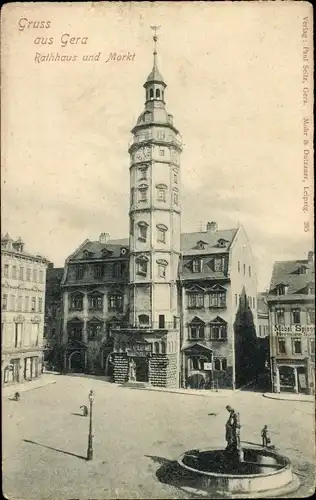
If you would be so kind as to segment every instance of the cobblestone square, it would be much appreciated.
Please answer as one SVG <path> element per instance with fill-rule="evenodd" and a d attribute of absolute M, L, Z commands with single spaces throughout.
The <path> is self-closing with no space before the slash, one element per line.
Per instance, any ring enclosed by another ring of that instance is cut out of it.
<path fill-rule="evenodd" d="M 241 413 L 241 438 L 244 443 L 261 444 L 260 432 L 264 424 L 268 424 L 273 442 L 279 451 L 291 459 L 295 473 L 299 475 L 302 483 L 298 496 L 308 496 L 312 493 L 313 478 L 314 444 L 311 430 L 313 426 L 313 404 L 299 401 L 280 401 L 264 398 L 261 393 L 246 391 L 237 392 L 223 391 L 207 396 L 176 394 L 119 387 L 95 378 L 55 375 L 56 383 L 47 386 L 21 393 L 21 400 L 16 402 L 6 398 L 3 402 L 3 489 L 7 499 L 37 499 L 96 498 L 192 498 L 189 491 L 159 481 L 159 469 L 170 461 L 174 461 L 187 450 L 225 444 L 226 404 L 232 405 Z M 94 458 L 90 463 L 85 460 L 87 448 L 89 419 L 81 416 L 80 406 L 88 403 L 88 393 L 92 388 L 96 395 L 93 408 Z"/>

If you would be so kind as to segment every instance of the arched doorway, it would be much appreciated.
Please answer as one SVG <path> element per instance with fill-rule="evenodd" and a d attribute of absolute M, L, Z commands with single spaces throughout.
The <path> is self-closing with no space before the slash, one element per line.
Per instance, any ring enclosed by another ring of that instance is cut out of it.
<path fill-rule="evenodd" d="M 73 351 L 69 356 L 68 361 L 68 365 L 69 371 L 74 372 L 83 372 L 85 367 L 85 357 L 83 352 L 81 351 Z"/>

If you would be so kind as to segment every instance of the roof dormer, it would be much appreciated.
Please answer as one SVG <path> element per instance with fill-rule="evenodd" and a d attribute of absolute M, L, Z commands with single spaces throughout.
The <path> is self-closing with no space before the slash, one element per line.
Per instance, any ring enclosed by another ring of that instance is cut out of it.
<path fill-rule="evenodd" d="M 229 241 L 223 238 L 220 238 L 217 243 L 217 246 L 221 248 L 226 248 L 228 243 L 229 243 Z"/>
<path fill-rule="evenodd" d="M 306 275 L 308 270 L 308 267 L 304 265 L 302 265 L 298 267 L 297 270 L 297 274 L 301 274 Z"/>
<path fill-rule="evenodd" d="M 197 243 L 195 248 L 200 250 L 204 250 L 206 245 L 208 244 L 205 241 L 201 240 L 200 239 Z"/>
<path fill-rule="evenodd" d="M 276 287 L 276 294 L 279 295 L 286 295 L 288 290 L 289 285 L 285 283 L 279 283 Z"/>

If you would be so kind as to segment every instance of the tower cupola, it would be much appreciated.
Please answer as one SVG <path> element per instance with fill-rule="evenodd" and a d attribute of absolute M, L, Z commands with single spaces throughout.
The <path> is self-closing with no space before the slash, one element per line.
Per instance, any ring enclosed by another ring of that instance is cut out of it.
<path fill-rule="evenodd" d="M 146 89 L 146 103 L 153 101 L 160 102 L 164 104 L 164 91 L 167 86 L 158 68 L 157 59 L 157 43 L 158 39 L 157 34 L 157 30 L 159 27 L 153 25 L 154 34 L 153 39 L 154 43 L 153 62 L 153 67 L 143 87 Z"/>

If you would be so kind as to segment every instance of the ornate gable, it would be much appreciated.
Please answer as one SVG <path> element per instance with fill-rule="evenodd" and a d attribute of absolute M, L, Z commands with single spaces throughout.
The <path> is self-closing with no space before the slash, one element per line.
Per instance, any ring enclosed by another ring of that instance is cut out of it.
<path fill-rule="evenodd" d="M 214 324 L 227 325 L 227 322 L 222 318 L 218 316 L 209 323 Z"/>
<path fill-rule="evenodd" d="M 226 288 L 225 288 L 222 286 L 218 284 L 215 285 L 207 289 L 207 291 L 212 293 L 213 292 L 218 292 L 225 293 L 227 292 Z"/>
<path fill-rule="evenodd" d="M 199 285 L 195 284 L 196 285 L 193 285 L 186 289 L 187 292 L 190 293 L 203 293 L 205 292 L 205 288 L 204 288 Z"/>
<path fill-rule="evenodd" d="M 196 316 L 188 323 L 190 324 L 194 323 L 195 324 L 205 325 L 205 322 L 198 317 Z"/>

